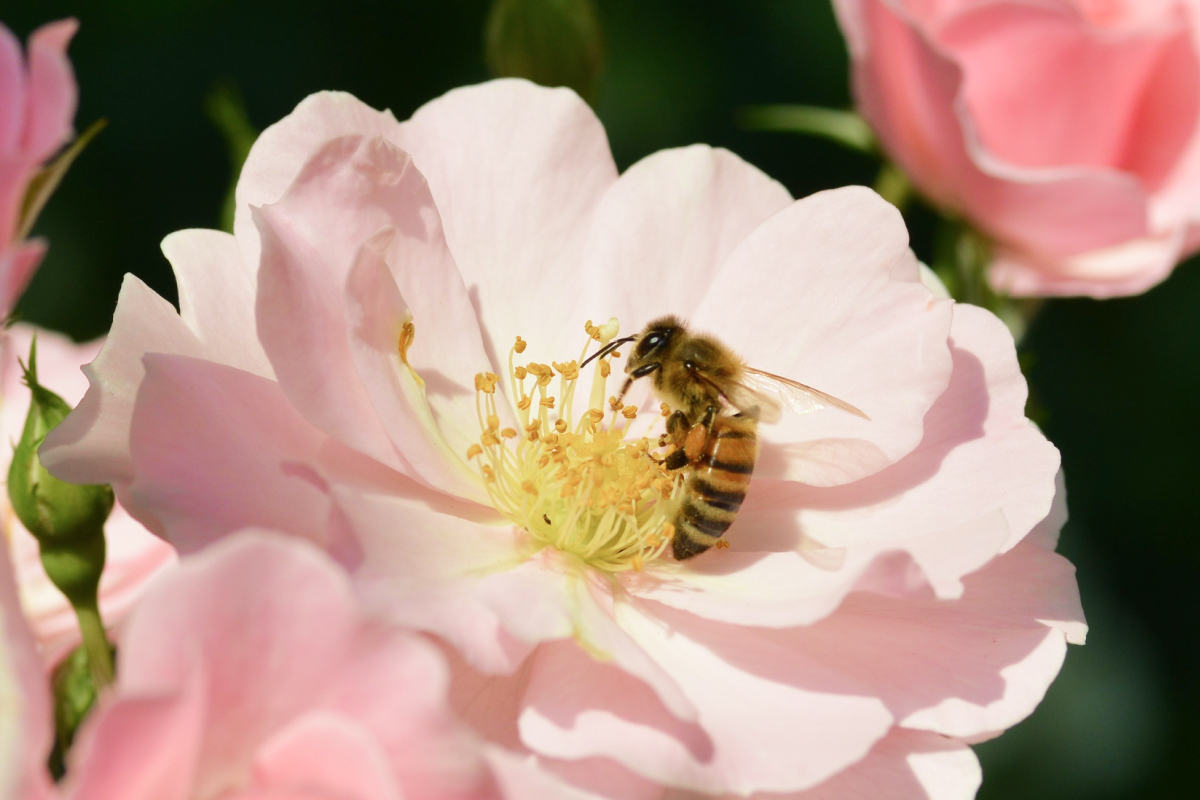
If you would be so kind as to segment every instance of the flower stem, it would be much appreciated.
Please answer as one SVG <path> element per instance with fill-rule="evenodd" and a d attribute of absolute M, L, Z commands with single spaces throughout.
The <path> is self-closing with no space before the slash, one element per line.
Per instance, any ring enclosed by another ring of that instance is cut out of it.
<path fill-rule="evenodd" d="M 992 255 L 992 246 L 988 238 L 961 219 L 945 218 L 939 227 L 934 249 L 933 269 L 955 300 L 983 307 L 994 313 L 1007 325 L 1018 345 L 1043 304 L 1039 298 L 1014 298 L 993 289 L 986 278 Z"/>
<path fill-rule="evenodd" d="M 74 606 L 82 635 L 82 639 L 95 689 L 98 693 L 113 682 L 114 668 L 111 649 L 97 603 L 91 602 Z"/>
<path fill-rule="evenodd" d="M 913 188 L 906 174 L 892 162 L 885 160 L 881 166 L 872 188 L 884 199 L 904 213 L 909 202 L 913 196 Z"/>

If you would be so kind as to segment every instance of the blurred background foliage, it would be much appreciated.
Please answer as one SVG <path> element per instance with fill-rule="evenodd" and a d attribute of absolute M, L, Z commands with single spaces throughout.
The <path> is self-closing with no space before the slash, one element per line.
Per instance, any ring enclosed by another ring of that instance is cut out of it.
<path fill-rule="evenodd" d="M 740 128 L 747 106 L 787 103 L 850 108 L 846 52 L 827 0 L 599 0 L 460 0 L 456 2 L 272 0 L 16 0 L 0 16 L 22 38 L 42 22 L 73 14 L 83 25 L 70 51 L 81 89 L 78 130 L 105 116 L 110 124 L 75 165 L 34 230 L 50 238 L 51 250 L 19 310 L 22 317 L 85 340 L 107 331 L 123 273 L 133 272 L 166 297 L 175 299 L 175 285 L 157 245 L 171 230 L 221 226 L 236 160 L 255 131 L 282 117 L 307 94 L 322 89 L 343 89 L 402 118 L 449 88 L 487 79 L 490 68 L 573 85 L 593 101 L 622 169 L 656 149 L 702 142 L 728 147 L 784 183 L 796 197 L 845 184 L 873 184 L 880 166 L 876 157 L 818 138 Z M 1091 630 L 1087 647 L 1071 649 L 1062 675 L 1034 716 L 998 740 L 977 746 L 986 771 L 981 799 L 1161 798 L 1196 796 L 1191 758 L 1200 751 L 1200 651 L 1200 469 L 1200 268 L 1193 264 L 1142 297 L 1102 302 L 1081 299 L 1049 301 L 1025 338 L 1022 355 L 1045 430 L 1063 452 L 1072 517 L 1059 548 L 1076 563 Z M 932 254 L 936 216 L 918 204 L 907 211 L 915 250 L 927 261 Z M 549 44 L 541 57 L 522 52 Z M 558 45 L 574 36 L 575 50 Z M 525 5 L 542 9 L 532 20 Z"/>

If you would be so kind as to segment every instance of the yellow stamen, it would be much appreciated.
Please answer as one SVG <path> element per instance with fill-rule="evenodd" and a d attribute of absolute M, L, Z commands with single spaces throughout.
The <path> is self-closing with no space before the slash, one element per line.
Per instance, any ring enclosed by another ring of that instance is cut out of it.
<path fill-rule="evenodd" d="M 468 459 L 484 456 L 476 461 L 493 504 L 543 546 L 556 548 L 599 570 L 612 573 L 641 568 L 658 558 L 668 545 L 682 476 L 665 470 L 651 451 L 659 448 L 658 436 L 626 439 L 626 433 L 640 409 L 606 398 L 605 381 L 612 371 L 607 358 L 596 361 L 591 402 L 577 417 L 571 410 L 580 364 L 595 341 L 602 346 L 615 338 L 619 329 L 615 319 L 601 326 L 586 323 L 588 342 L 578 360 L 514 366 L 511 355 L 525 351 L 527 343 L 518 336 L 510 354 L 506 386 L 516 407 L 514 425 L 501 428 L 496 388 L 500 378 L 485 372 L 476 377 L 480 440 L 468 449 Z M 547 388 L 556 377 L 560 384 L 555 396 L 548 395 Z M 613 423 L 603 425 L 606 405 L 613 410 Z M 630 422 L 616 427 L 617 413 Z"/>

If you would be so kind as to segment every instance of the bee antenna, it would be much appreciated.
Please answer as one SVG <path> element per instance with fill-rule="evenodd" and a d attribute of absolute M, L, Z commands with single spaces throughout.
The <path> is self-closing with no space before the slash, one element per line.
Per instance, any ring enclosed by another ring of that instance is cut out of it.
<path fill-rule="evenodd" d="M 636 335 L 631 336 L 625 337 L 610 342 L 595 353 L 585 359 L 580 365 L 580 370 L 590 362 L 597 358 L 609 354 L 622 344 L 638 339 Z"/>

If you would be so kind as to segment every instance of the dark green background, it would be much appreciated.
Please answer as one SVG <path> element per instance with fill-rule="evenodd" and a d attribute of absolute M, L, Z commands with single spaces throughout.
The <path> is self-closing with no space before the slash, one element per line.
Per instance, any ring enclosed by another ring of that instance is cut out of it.
<path fill-rule="evenodd" d="M 1072 649 L 1062 674 L 1035 715 L 999 740 L 978 747 L 986 772 L 981 798 L 1156 798 L 1197 796 L 1192 759 L 1200 754 L 1200 635 L 1200 506 L 1195 499 L 1200 428 L 1200 268 L 1186 264 L 1166 283 L 1138 299 L 1050 301 L 1023 346 L 1047 433 L 1063 451 L 1072 515 L 1060 548 L 1076 563 L 1091 631 L 1087 647 Z M 80 159 L 37 226 L 53 245 L 20 310 L 26 318 L 86 339 L 107 330 L 123 272 L 134 272 L 167 298 L 175 298 L 174 282 L 157 245 L 168 232 L 187 227 L 214 227 L 232 176 L 225 143 L 204 114 L 204 96 L 220 81 L 238 86 L 255 127 L 265 127 L 316 89 L 343 89 L 401 118 L 453 86 L 486 80 L 482 41 L 487 2 L 361 2 L 178 0 L 19 0 L 0 15 L 22 39 L 41 22 L 73 14 L 83 23 L 71 51 L 82 91 L 77 127 L 106 116 L 111 125 Z M 733 116 L 743 105 L 786 102 L 845 107 L 850 103 L 845 49 L 826 0 L 613 0 L 599 4 L 607 52 L 595 102 L 621 168 L 660 148 L 702 142 L 729 147 L 786 184 L 796 196 L 849 183 L 872 183 L 878 163 L 820 140 L 739 130 Z M 910 216 L 915 249 L 927 258 L 931 244 L 931 215 L 919 210 Z"/>

